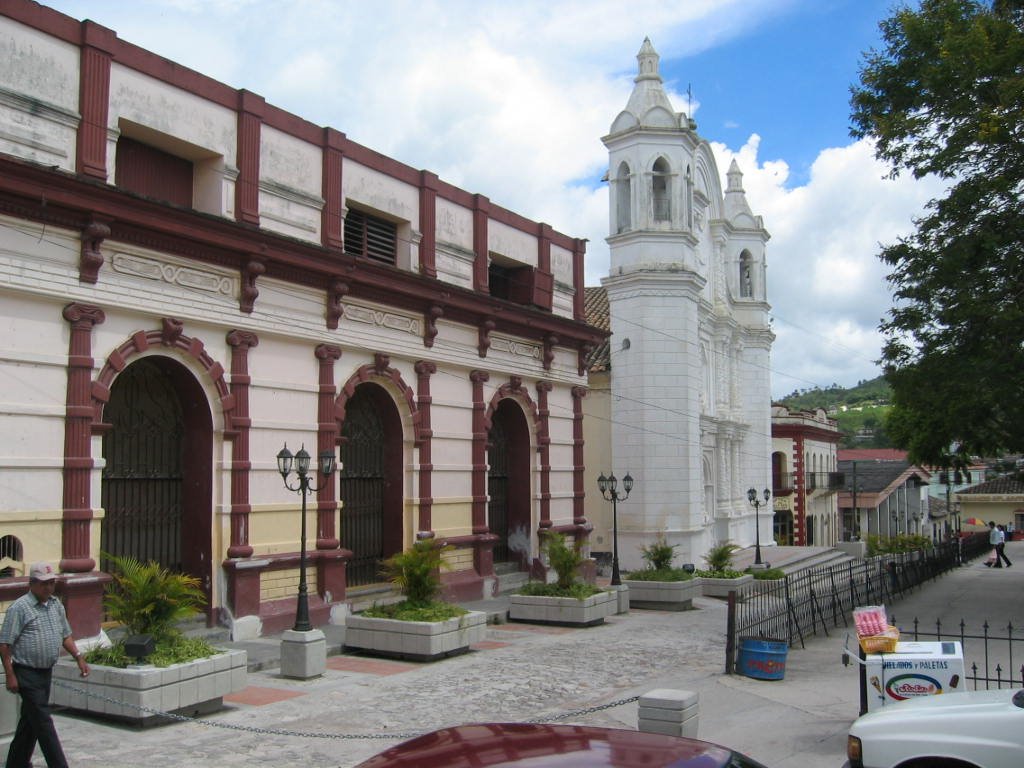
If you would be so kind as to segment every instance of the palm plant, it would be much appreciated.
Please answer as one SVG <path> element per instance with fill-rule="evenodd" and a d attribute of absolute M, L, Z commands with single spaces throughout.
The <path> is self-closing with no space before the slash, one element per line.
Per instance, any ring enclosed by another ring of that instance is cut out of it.
<path fill-rule="evenodd" d="M 412 606 L 421 607 L 426 606 L 435 601 L 441 589 L 440 569 L 451 567 L 444 558 L 445 553 L 452 550 L 452 546 L 439 546 L 433 539 L 422 539 L 414 543 L 410 548 L 391 556 L 384 561 L 382 571 L 391 583 L 398 588 Z"/>
<path fill-rule="evenodd" d="M 106 609 L 111 619 L 124 625 L 128 634 L 138 635 L 149 634 L 159 643 L 175 632 L 174 624 L 200 611 L 206 601 L 199 579 L 190 575 L 172 572 L 153 561 L 144 563 L 130 556 L 103 555 L 115 567 L 112 571 L 113 580 L 104 599 Z"/>
<path fill-rule="evenodd" d="M 670 545 L 665 538 L 664 534 L 659 532 L 654 542 L 650 544 L 641 547 L 641 554 L 643 558 L 647 563 L 650 570 L 658 571 L 670 569 L 673 558 L 678 545 Z"/>
<path fill-rule="evenodd" d="M 711 548 L 703 557 L 709 571 L 716 572 L 729 571 L 732 566 L 732 554 L 741 547 L 733 543 L 727 541 Z"/>

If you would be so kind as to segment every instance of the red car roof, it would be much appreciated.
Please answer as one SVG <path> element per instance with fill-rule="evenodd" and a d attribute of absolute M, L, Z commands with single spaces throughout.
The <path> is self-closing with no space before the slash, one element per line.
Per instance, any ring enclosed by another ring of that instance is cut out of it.
<path fill-rule="evenodd" d="M 734 753 L 722 747 L 702 741 L 628 730 L 572 725 L 503 723 L 479 723 L 440 729 L 395 746 L 360 764 L 357 768 L 492 768 L 517 766 L 535 768 L 722 768 L 729 766 Z M 756 768 L 757 764 L 751 761 L 743 764 Z"/>

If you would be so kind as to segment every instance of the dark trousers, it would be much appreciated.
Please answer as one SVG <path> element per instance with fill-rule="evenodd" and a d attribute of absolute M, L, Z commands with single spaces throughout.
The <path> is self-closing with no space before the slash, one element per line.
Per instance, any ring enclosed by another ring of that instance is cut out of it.
<path fill-rule="evenodd" d="M 19 686 L 19 694 L 22 701 L 19 721 L 9 748 L 6 768 L 28 768 L 37 741 L 49 768 L 67 768 L 67 763 L 52 718 L 48 704 L 51 684 L 52 669 L 41 669 L 14 665 L 13 670 Z"/>
<path fill-rule="evenodd" d="M 1005 562 L 1007 566 L 1011 566 L 1012 564 L 1006 556 L 1005 553 L 1005 543 L 1000 543 L 995 546 L 996 552 L 996 560 L 995 567 L 1002 567 L 1002 562 Z"/>

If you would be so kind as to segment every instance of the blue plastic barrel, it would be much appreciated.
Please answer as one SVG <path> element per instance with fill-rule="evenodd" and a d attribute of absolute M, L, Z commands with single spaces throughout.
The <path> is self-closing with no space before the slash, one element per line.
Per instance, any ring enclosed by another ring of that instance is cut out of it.
<path fill-rule="evenodd" d="M 738 663 L 739 673 L 752 678 L 766 680 L 780 680 L 784 678 L 788 645 L 786 641 L 766 638 L 740 637 Z"/>

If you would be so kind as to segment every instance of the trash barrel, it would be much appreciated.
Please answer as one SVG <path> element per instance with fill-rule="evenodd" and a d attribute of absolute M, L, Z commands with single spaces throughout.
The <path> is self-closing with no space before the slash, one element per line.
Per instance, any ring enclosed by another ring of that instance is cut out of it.
<path fill-rule="evenodd" d="M 739 673 L 752 678 L 766 680 L 781 680 L 784 676 L 789 643 L 783 640 L 765 638 L 741 637 L 739 647 L 738 663 Z"/>

